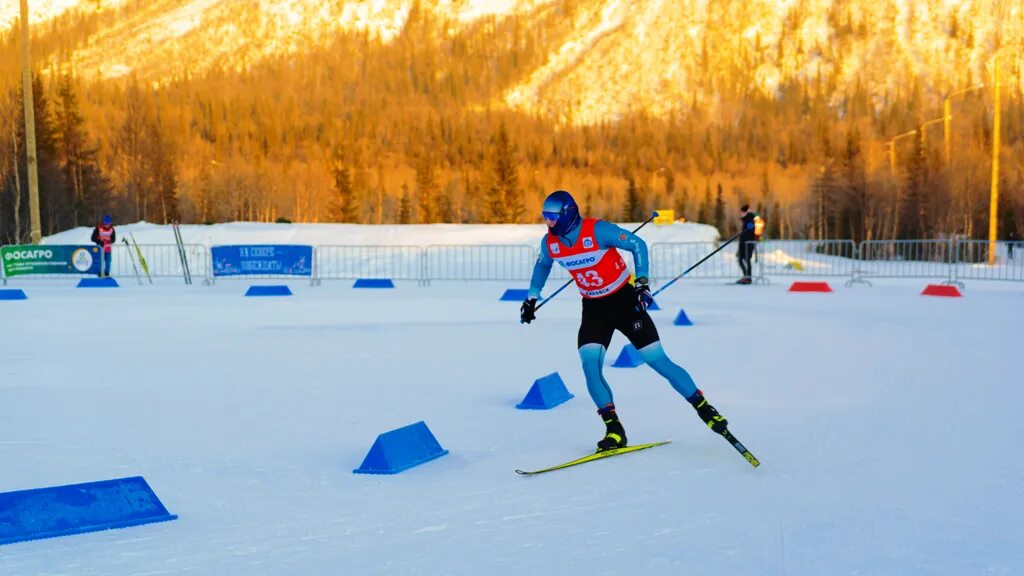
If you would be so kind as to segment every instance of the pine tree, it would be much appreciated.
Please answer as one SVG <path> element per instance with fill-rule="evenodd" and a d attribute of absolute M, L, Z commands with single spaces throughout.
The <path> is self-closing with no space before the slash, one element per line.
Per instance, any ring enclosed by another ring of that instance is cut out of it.
<path fill-rule="evenodd" d="M 503 121 L 492 139 L 490 186 L 487 193 L 487 204 L 490 211 L 486 222 L 493 223 L 507 222 L 516 223 L 521 221 L 523 213 L 522 192 L 519 188 L 515 157 L 515 151 L 506 127 Z"/>
<path fill-rule="evenodd" d="M 424 224 L 437 222 L 437 185 L 433 165 L 428 155 L 424 153 L 417 164 L 416 171 L 416 192 L 418 212 L 418 222 Z"/>
<path fill-rule="evenodd" d="M 639 222 L 646 219 L 640 216 L 640 211 L 639 195 L 637 189 L 635 178 L 632 176 L 627 176 L 627 190 L 623 216 L 623 220 L 629 222 Z"/>
<path fill-rule="evenodd" d="M 402 192 L 399 200 L 397 220 L 399 224 L 409 224 L 411 221 L 411 208 L 409 196 L 409 189 L 407 183 L 402 183 Z"/>
<path fill-rule="evenodd" d="M 714 207 L 714 226 L 721 232 L 726 232 L 725 205 L 723 195 L 723 188 L 720 182 L 717 185 L 717 189 Z"/>
<path fill-rule="evenodd" d="M 707 179 L 704 196 L 699 206 L 697 221 L 704 224 L 708 224 L 711 211 L 712 198 L 711 196 L 710 181 Z"/>
<path fill-rule="evenodd" d="M 357 221 L 357 215 L 356 211 L 358 206 L 355 196 L 356 194 L 353 182 L 351 170 L 346 164 L 340 163 L 333 170 L 335 190 L 335 198 L 332 213 L 332 220 L 336 222 L 347 223 L 353 223 Z"/>

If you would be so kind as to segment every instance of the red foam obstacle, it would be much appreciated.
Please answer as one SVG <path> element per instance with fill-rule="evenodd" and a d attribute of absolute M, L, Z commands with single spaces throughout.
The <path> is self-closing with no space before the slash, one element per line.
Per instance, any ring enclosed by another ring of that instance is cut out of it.
<path fill-rule="evenodd" d="M 956 286 L 948 285 L 940 285 L 930 284 L 922 291 L 921 295 L 948 297 L 962 297 L 962 294 Z"/>
<path fill-rule="evenodd" d="M 833 291 L 827 282 L 815 282 L 797 281 L 792 283 L 788 291 L 791 292 L 816 292 L 829 293 Z"/>

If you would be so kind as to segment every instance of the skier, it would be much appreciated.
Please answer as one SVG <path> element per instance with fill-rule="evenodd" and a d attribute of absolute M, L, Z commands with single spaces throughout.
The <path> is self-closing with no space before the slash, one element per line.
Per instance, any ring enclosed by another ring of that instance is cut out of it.
<path fill-rule="evenodd" d="M 756 243 L 760 235 L 757 224 L 759 217 L 757 214 L 749 210 L 749 205 L 745 204 L 740 208 L 741 212 L 742 229 L 737 250 L 737 257 L 743 276 L 736 284 L 752 284 L 752 269 L 751 260 L 756 249 Z"/>
<path fill-rule="evenodd" d="M 96 244 L 102 247 L 103 253 L 102 265 L 99 273 L 99 277 L 110 277 L 112 245 L 116 240 L 116 233 L 112 224 L 112 219 L 111 215 L 107 214 L 102 217 L 101 224 L 97 225 L 92 232 L 91 241 Z"/>
<path fill-rule="evenodd" d="M 696 410 L 698 415 L 715 433 L 726 433 L 727 421 L 704 397 L 687 371 L 668 358 L 662 346 L 656 327 L 646 310 L 653 302 L 648 284 L 648 253 L 646 244 L 638 236 L 611 223 L 593 218 L 581 218 L 576 202 L 567 191 L 559 190 L 549 195 L 543 205 L 542 214 L 550 231 L 542 239 L 539 257 L 535 265 L 527 298 L 521 306 L 521 323 L 534 321 L 538 298 L 555 261 L 569 271 L 583 297 L 581 323 L 578 335 L 578 350 L 588 390 L 606 426 L 605 436 L 597 443 L 598 452 L 627 446 L 626 433 L 616 413 L 611 388 L 601 372 L 606 353 L 615 329 L 625 335 L 639 352 L 647 364 L 667 380 Z M 633 256 L 637 277 L 633 280 L 628 267 L 617 249 L 629 251 Z"/>

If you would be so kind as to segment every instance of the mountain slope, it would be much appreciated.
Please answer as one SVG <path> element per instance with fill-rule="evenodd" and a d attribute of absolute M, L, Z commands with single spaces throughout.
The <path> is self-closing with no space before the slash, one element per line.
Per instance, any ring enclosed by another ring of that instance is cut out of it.
<path fill-rule="evenodd" d="M 494 18 L 518 17 L 539 45 L 551 47 L 545 63 L 527 72 L 512 88 L 491 95 L 493 102 L 573 124 L 588 124 L 640 111 L 660 116 L 695 105 L 727 120 L 730 109 L 721 94 L 755 91 L 772 98 L 793 83 L 824 94 L 836 107 L 843 104 L 841 95 L 863 89 L 877 106 L 916 87 L 932 99 L 990 78 L 992 57 L 1000 50 L 1006 85 L 1022 89 L 1021 63 L 1024 52 L 1024 8 L 1018 0 L 915 0 L 844 1 L 840 0 L 450 0 L 415 2 L 408 0 L 261 0 L 241 3 L 224 0 L 148 0 L 144 2 L 51 0 L 40 4 L 52 12 L 38 15 L 40 21 L 69 9 L 119 11 L 116 23 L 94 34 L 69 57 L 78 74 L 114 79 L 133 72 L 152 80 L 202 73 L 212 68 L 244 70 L 267 58 L 298 57 L 310 49 L 330 47 L 339 34 L 360 33 L 387 45 L 398 37 L 412 9 L 431 13 L 438 37 L 459 37 Z M 10 22 L 11 8 L 7 7 L 0 20 Z M 554 10 L 557 18 L 540 18 Z"/>

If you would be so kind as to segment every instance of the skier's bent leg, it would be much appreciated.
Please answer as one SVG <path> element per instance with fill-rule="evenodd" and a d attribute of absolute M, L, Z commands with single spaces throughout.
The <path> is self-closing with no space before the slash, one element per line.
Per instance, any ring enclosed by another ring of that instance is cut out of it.
<path fill-rule="evenodd" d="M 688 372 L 683 368 L 669 359 L 660 342 L 657 341 L 639 350 L 646 363 L 660 375 L 668 380 L 675 390 L 688 400 L 694 397 L 697 393 L 697 386 Z"/>
<path fill-rule="evenodd" d="M 594 343 L 585 344 L 578 349 L 589 394 L 599 410 L 613 403 L 612 392 L 602 373 L 602 369 L 606 353 L 606 348 L 600 344 Z"/>

